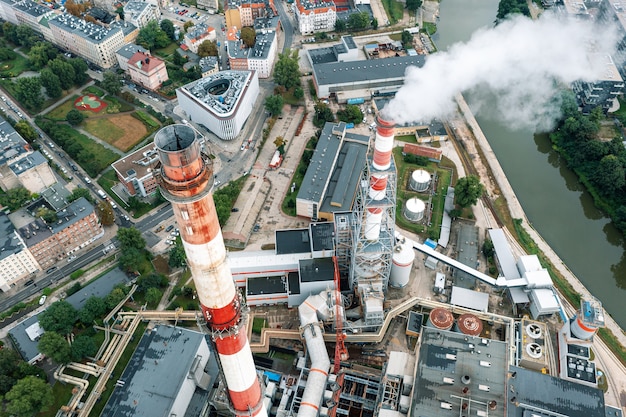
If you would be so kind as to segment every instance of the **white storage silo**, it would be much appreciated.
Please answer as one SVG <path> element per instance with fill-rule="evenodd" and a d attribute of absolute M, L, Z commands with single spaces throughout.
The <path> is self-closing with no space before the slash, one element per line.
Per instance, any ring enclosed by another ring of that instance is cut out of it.
<path fill-rule="evenodd" d="M 415 197 L 408 200 L 405 204 L 404 215 L 406 219 L 412 222 L 417 222 L 421 220 L 424 216 L 425 207 L 425 203 L 420 199 Z"/>
<path fill-rule="evenodd" d="M 420 192 L 425 192 L 429 187 L 431 181 L 431 177 L 429 173 L 421 168 L 417 170 L 413 171 L 409 183 L 409 187 L 413 190 Z"/>
<path fill-rule="evenodd" d="M 402 288 L 408 284 L 413 263 L 415 257 L 415 253 L 413 248 L 410 244 L 404 243 L 396 245 L 392 258 L 392 265 L 389 280 L 389 285 L 396 288 Z"/>

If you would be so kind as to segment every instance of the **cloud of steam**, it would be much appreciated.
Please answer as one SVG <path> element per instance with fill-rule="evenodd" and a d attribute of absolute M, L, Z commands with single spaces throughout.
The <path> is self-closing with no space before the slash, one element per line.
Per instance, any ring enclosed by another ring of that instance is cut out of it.
<path fill-rule="evenodd" d="M 504 22 L 493 28 L 476 31 L 468 42 L 455 44 L 446 51 L 430 55 L 422 68 L 413 67 L 407 68 L 404 84 L 395 97 L 383 110 L 384 115 L 398 123 L 421 121 L 427 122 L 434 118 L 445 118 L 452 115 L 456 108 L 454 97 L 461 92 L 472 92 L 472 108 L 479 114 L 488 109 L 490 116 L 499 118 L 515 128 L 544 129 L 550 127 L 559 113 L 559 105 L 555 98 L 558 88 L 577 80 L 593 81 L 602 77 L 606 70 L 607 56 L 614 52 L 617 38 L 615 32 L 605 27 L 595 28 L 592 22 L 558 17 L 552 14 L 544 14 L 540 19 L 532 20 L 521 16 Z"/>

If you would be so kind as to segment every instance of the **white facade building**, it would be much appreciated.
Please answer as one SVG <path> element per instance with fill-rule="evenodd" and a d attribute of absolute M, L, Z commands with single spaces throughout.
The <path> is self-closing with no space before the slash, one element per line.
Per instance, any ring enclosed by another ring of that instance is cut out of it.
<path fill-rule="evenodd" d="M 301 34 L 310 34 L 318 32 L 325 32 L 334 30 L 337 17 L 336 8 L 335 4 L 331 1 L 325 2 L 315 2 L 307 0 L 295 0 L 292 7 L 298 24 L 298 29 Z"/>
<path fill-rule="evenodd" d="M 41 269 L 39 265 L 31 253 L 26 247 L 24 242 L 14 227 L 6 214 L 0 212 L 0 291 L 7 292 L 21 280 L 24 280 L 31 274 Z"/>
<path fill-rule="evenodd" d="M 124 7 L 124 20 L 140 28 L 146 27 L 147 23 L 153 20 L 159 20 L 161 16 L 161 11 L 157 5 L 142 1 L 129 1 Z"/>
<path fill-rule="evenodd" d="M 193 122 L 203 125 L 223 140 L 232 140 L 236 138 L 253 109 L 254 104 L 259 94 L 258 74 L 254 71 L 239 71 L 232 70 L 221 72 L 195 81 L 176 90 L 178 100 L 181 107 Z"/>

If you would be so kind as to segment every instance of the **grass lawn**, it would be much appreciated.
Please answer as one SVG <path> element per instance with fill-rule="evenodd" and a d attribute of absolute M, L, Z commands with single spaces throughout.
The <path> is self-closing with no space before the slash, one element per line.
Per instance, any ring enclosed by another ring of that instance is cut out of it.
<path fill-rule="evenodd" d="M 409 143 L 417 144 L 417 139 L 415 135 L 404 135 L 400 136 L 395 136 L 395 140 L 404 142 Z"/>
<path fill-rule="evenodd" d="M 82 94 L 85 95 L 90 93 L 95 95 L 99 97 L 103 97 L 106 93 L 101 89 L 93 85 L 86 88 L 82 91 Z"/>
<path fill-rule="evenodd" d="M 9 78 L 17 76 L 23 72 L 29 69 L 29 60 L 18 53 L 15 59 L 0 62 L 0 76 Z"/>
<path fill-rule="evenodd" d="M 112 144 L 124 135 L 124 129 L 121 128 L 112 123 L 109 119 L 103 118 L 98 118 L 100 119 L 85 120 L 82 125 L 85 130 L 91 134 L 103 140 L 108 143 Z"/>
<path fill-rule="evenodd" d="M 123 207 L 127 208 L 129 206 L 119 198 L 116 194 L 111 191 L 111 189 L 118 181 L 115 171 L 111 168 L 107 169 L 100 177 L 97 182 L 110 197 Z"/>
<path fill-rule="evenodd" d="M 45 115 L 46 118 L 57 121 L 64 121 L 68 112 L 73 109 L 75 109 L 73 102 L 80 96 L 74 95 L 66 101 L 60 105 L 56 107 L 46 114 Z M 85 117 L 89 117 L 89 114 L 94 114 L 88 111 L 80 111 Z"/>
<path fill-rule="evenodd" d="M 165 58 L 169 57 L 175 52 L 179 45 L 175 42 L 173 42 L 165 48 L 157 49 L 154 52 L 155 55 Z"/>
<path fill-rule="evenodd" d="M 383 0 L 382 2 L 386 13 L 388 17 L 391 24 L 395 24 L 397 21 L 402 19 L 404 7 L 402 3 L 396 0 Z M 380 24 L 384 24 L 386 22 L 379 22 Z"/>

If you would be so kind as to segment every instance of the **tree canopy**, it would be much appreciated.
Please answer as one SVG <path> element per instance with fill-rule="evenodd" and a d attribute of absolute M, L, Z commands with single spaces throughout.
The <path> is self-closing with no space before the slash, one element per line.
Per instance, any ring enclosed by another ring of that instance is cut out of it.
<path fill-rule="evenodd" d="M 296 50 L 292 51 L 288 50 L 285 52 L 280 54 L 274 68 L 274 79 L 275 83 L 289 89 L 300 84 L 300 75 L 298 63 L 298 51 Z"/>
<path fill-rule="evenodd" d="M 71 109 L 66 115 L 66 121 L 72 125 L 79 125 L 84 120 L 85 116 L 80 112 L 76 109 Z"/>
<path fill-rule="evenodd" d="M 484 190 L 484 186 L 480 182 L 479 178 L 473 174 L 469 176 L 460 178 L 457 182 L 454 189 L 456 204 L 464 208 L 475 205 L 479 198 L 481 197 Z"/>
<path fill-rule="evenodd" d="M 0 204 L 9 208 L 9 210 L 14 211 L 18 209 L 31 198 L 30 192 L 22 186 L 20 186 L 15 188 L 7 190 L 6 192 L 0 195 Z"/>
<path fill-rule="evenodd" d="M 313 123 L 316 127 L 320 128 L 324 126 L 326 122 L 334 122 L 335 118 L 331 109 L 325 103 L 321 102 L 317 102 L 314 107 L 315 113 L 313 119 Z"/>
<path fill-rule="evenodd" d="M 240 37 L 242 41 L 247 48 L 251 48 L 254 47 L 256 39 L 256 34 L 255 30 L 251 27 L 243 27 L 240 33 Z"/>
<path fill-rule="evenodd" d="M 63 335 L 68 334 L 72 331 L 74 323 L 77 319 L 77 311 L 71 304 L 64 300 L 60 300 L 53 303 L 39 315 L 39 323 L 46 332 L 56 332 Z"/>
<path fill-rule="evenodd" d="M 145 249 L 146 243 L 139 230 L 135 228 L 119 228 L 117 234 L 117 238 L 121 246 L 122 252 L 124 252 L 128 249 L 134 249 L 141 250 Z"/>
<path fill-rule="evenodd" d="M 172 246 L 169 252 L 168 266 L 171 268 L 176 268 L 181 267 L 186 265 L 186 254 L 182 245 L 182 244 L 177 243 Z"/>
<path fill-rule="evenodd" d="M 4 395 L 21 379 L 29 375 L 33 376 L 41 374 L 41 369 L 22 360 L 18 353 L 12 349 L 0 349 L 0 396 Z"/>
<path fill-rule="evenodd" d="M 498 22 L 512 15 L 517 14 L 521 14 L 528 17 L 531 17 L 529 8 L 526 0 L 500 0 L 497 13 L 496 20 Z"/>
<path fill-rule="evenodd" d="M 18 79 L 15 86 L 17 99 L 27 108 L 32 111 L 36 111 L 40 109 L 43 104 L 44 99 L 41 93 L 41 84 L 40 77 L 24 77 Z"/>
<path fill-rule="evenodd" d="M 406 7 L 410 12 L 414 12 L 418 10 L 422 5 L 422 0 L 406 0 Z"/>
<path fill-rule="evenodd" d="M 172 41 L 176 41 L 175 33 L 175 29 L 174 25 L 172 21 L 168 19 L 163 19 L 160 24 L 161 31 L 162 29 Z"/>
<path fill-rule="evenodd" d="M 363 119 L 363 114 L 358 105 L 347 105 L 344 109 L 339 110 L 337 113 L 337 118 L 341 121 L 348 123 L 352 123 L 357 124 L 361 123 Z"/>
<path fill-rule="evenodd" d="M 104 72 L 103 77 L 102 83 L 101 85 L 104 90 L 113 95 L 117 95 L 121 91 L 122 85 L 121 79 L 119 75 L 112 71 L 108 70 Z"/>
<path fill-rule="evenodd" d="M 347 24 L 350 29 L 355 30 L 359 30 L 364 29 L 370 26 L 371 22 L 369 13 L 365 12 L 358 13 L 352 13 L 348 18 Z"/>
<path fill-rule="evenodd" d="M 281 115 L 284 102 L 283 96 L 275 94 L 277 95 L 268 96 L 265 101 L 265 109 L 273 116 Z"/>
<path fill-rule="evenodd" d="M 38 344 L 38 348 L 40 352 L 49 357 L 55 362 L 59 364 L 65 364 L 71 361 L 71 348 L 65 337 L 52 331 L 46 331 L 39 340 Z"/>
<path fill-rule="evenodd" d="M 93 198 L 91 194 L 88 189 L 84 188 L 75 188 L 67 199 L 70 203 L 82 197 L 86 198 L 88 201 L 93 202 Z"/>
<path fill-rule="evenodd" d="M 93 324 L 94 320 L 104 315 L 107 310 L 106 304 L 102 298 L 96 296 L 92 296 L 87 299 L 82 309 L 78 313 L 78 317 L 81 322 L 86 325 Z"/>
<path fill-rule="evenodd" d="M 198 54 L 200 57 L 213 56 L 218 56 L 218 50 L 217 45 L 215 41 L 208 40 L 204 40 L 198 47 Z"/>
<path fill-rule="evenodd" d="M 30 124 L 30 123 L 25 120 L 20 120 L 15 124 L 14 128 L 27 142 L 32 143 L 37 139 L 38 135 L 34 128 Z"/>
<path fill-rule="evenodd" d="M 86 335 L 78 335 L 74 340 L 71 346 L 71 357 L 73 361 L 80 361 L 86 357 L 92 356 L 98 351 L 98 347 L 94 339 Z"/>
<path fill-rule="evenodd" d="M 51 98 L 59 98 L 62 94 L 62 90 L 60 81 L 59 77 L 55 74 L 48 68 L 44 68 L 40 73 L 40 80 L 42 85 L 46 90 L 46 94 Z"/>
<path fill-rule="evenodd" d="M 152 20 L 140 30 L 136 42 L 138 44 L 149 50 L 163 48 L 169 45 L 171 41 L 168 35 L 159 25 L 157 20 Z"/>
<path fill-rule="evenodd" d="M 98 203 L 96 208 L 98 217 L 99 217 L 100 221 L 103 226 L 110 226 L 114 224 L 115 216 L 112 206 L 108 202 L 102 201 Z"/>
<path fill-rule="evenodd" d="M 16 417 L 29 417 L 49 408 L 54 402 L 54 398 L 51 386 L 45 381 L 34 376 L 27 376 L 19 381 L 5 396 L 6 403 L 6 412 Z"/>

